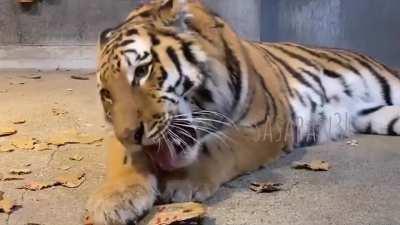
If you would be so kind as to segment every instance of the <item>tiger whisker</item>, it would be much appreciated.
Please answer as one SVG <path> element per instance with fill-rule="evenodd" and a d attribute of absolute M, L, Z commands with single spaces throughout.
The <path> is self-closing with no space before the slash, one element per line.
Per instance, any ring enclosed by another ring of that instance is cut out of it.
<path fill-rule="evenodd" d="M 204 111 L 199 112 L 201 113 L 194 112 L 193 114 L 195 115 L 199 114 L 200 116 L 203 112 L 204 114 L 202 115 L 206 115 L 209 114 L 218 116 L 223 118 L 233 125 L 234 126 L 236 126 L 236 122 L 227 116 L 223 114 L 218 112 L 210 111 L 202 110 Z"/>
<path fill-rule="evenodd" d="M 173 140 L 173 141 L 178 144 L 179 148 L 183 151 L 189 146 L 186 142 L 173 132 L 173 131 L 169 129 L 167 130 L 168 134 L 169 134 L 176 140 Z M 176 141 L 177 139 L 178 143 Z M 183 144 L 183 148 L 182 146 Z"/>
<path fill-rule="evenodd" d="M 213 115 L 224 118 L 224 119 L 228 121 L 228 122 L 231 126 L 236 127 L 235 122 L 227 116 L 223 114 L 218 112 L 210 111 L 202 110 L 204 111 L 197 111 L 190 113 L 176 115 L 173 117 L 177 118 L 190 116 L 201 115 Z"/>
<path fill-rule="evenodd" d="M 199 141 L 191 136 L 189 133 L 182 128 L 178 126 L 176 126 L 172 124 L 170 124 L 171 127 L 179 129 L 180 131 L 177 132 L 184 134 L 182 135 L 184 135 L 188 137 L 197 143 L 199 143 Z"/>
<path fill-rule="evenodd" d="M 206 118 L 193 118 L 192 117 L 193 121 L 198 122 L 213 122 L 221 124 L 228 126 L 232 126 L 232 124 L 225 122 L 217 120 Z M 183 119 L 174 119 L 177 121 L 181 121 L 185 119 Z"/>
<path fill-rule="evenodd" d="M 193 129 L 198 128 L 203 128 L 209 130 L 211 132 L 220 132 L 216 127 L 212 125 L 208 123 L 205 124 L 210 125 L 211 126 L 198 125 L 200 124 L 194 124 L 190 121 L 181 119 L 182 120 L 175 120 L 172 122 L 180 125 L 186 125 L 188 127 L 195 128 Z M 186 123 L 181 123 L 181 122 L 185 122 Z M 199 121 L 197 122 L 201 122 L 203 121 Z M 214 127 L 209 127 L 212 126 Z M 203 122 L 204 124 L 204 121 Z"/>
<path fill-rule="evenodd" d="M 205 127 L 194 125 L 183 124 L 177 123 L 178 124 L 181 126 L 187 127 L 195 129 L 200 130 L 210 135 L 212 135 L 216 137 L 219 140 L 226 145 L 228 145 L 224 138 L 229 140 L 233 142 L 233 140 L 224 134 L 223 133 L 219 133 L 215 130 L 210 129 L 212 128 Z"/>
<path fill-rule="evenodd" d="M 219 130 L 219 128 L 214 125 L 209 123 L 205 121 L 192 121 L 195 123 L 186 123 L 187 125 L 192 124 L 193 126 L 202 127 L 211 131 L 212 132 L 218 132 Z M 184 120 L 176 120 L 176 122 L 187 122 Z M 203 124 L 205 125 L 200 125 Z"/>
<path fill-rule="evenodd" d="M 169 138 L 163 134 L 162 135 L 162 136 L 167 146 L 167 148 L 170 153 L 173 159 L 174 157 L 175 159 L 175 148 L 173 144 L 171 148 L 171 144 Z"/>

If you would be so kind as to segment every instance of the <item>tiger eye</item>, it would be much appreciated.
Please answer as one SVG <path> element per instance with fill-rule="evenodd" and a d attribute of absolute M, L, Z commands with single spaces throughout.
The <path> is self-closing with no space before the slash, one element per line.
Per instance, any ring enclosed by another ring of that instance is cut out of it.
<path fill-rule="evenodd" d="M 145 77 L 148 73 L 149 69 L 149 65 L 143 65 L 138 67 L 137 67 L 135 71 L 135 77 L 139 79 Z"/>

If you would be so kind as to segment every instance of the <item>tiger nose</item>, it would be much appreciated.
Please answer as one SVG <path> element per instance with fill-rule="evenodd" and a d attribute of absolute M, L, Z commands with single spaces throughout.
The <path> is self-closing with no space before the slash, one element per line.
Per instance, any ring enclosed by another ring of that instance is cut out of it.
<path fill-rule="evenodd" d="M 135 128 L 136 129 L 126 128 L 124 131 L 123 137 L 129 140 L 129 139 L 133 141 L 133 143 L 138 145 L 142 144 L 142 140 L 144 135 L 144 127 L 143 123 L 140 123 L 139 127 Z"/>
<path fill-rule="evenodd" d="M 141 122 L 138 128 L 135 128 L 137 129 L 133 131 L 134 140 L 135 144 L 142 144 L 142 140 L 144 135 L 144 124 Z"/>

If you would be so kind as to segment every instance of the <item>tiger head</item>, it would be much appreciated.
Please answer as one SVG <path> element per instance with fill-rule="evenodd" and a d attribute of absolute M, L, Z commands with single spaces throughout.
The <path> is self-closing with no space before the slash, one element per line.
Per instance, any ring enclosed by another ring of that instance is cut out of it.
<path fill-rule="evenodd" d="M 206 9 L 199 1 L 189 0 L 158 0 L 139 7 L 131 13 L 125 22 L 114 28 L 105 30 L 101 35 L 99 44 L 98 75 L 100 94 L 106 118 L 113 126 L 116 137 L 129 149 L 133 146 L 140 146 L 142 150 L 146 151 L 161 169 L 172 170 L 186 166 L 195 161 L 201 148 L 202 141 L 215 135 L 231 124 L 240 96 L 240 59 L 234 47 L 239 45 L 239 40 L 231 29 L 217 16 Z"/>

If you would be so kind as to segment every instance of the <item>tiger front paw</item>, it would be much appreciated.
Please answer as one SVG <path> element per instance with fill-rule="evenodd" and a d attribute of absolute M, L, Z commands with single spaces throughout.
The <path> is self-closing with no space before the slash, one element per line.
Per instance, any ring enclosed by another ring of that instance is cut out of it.
<path fill-rule="evenodd" d="M 183 180 L 168 180 L 166 183 L 165 188 L 161 196 L 164 201 L 171 202 L 187 202 L 191 201 L 202 202 L 206 200 L 212 196 L 217 190 L 220 187 L 211 182 L 208 182 L 204 180 L 200 181 L 196 181 L 188 179 Z"/>
<path fill-rule="evenodd" d="M 156 190 L 154 189 L 155 185 L 146 185 L 134 183 L 129 184 L 122 182 L 113 182 L 104 185 L 94 194 L 90 198 L 87 205 L 88 213 L 94 225 L 132 225 L 137 224 L 138 220 L 152 207 L 156 198 Z"/>

